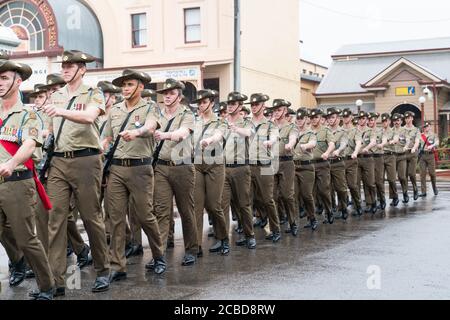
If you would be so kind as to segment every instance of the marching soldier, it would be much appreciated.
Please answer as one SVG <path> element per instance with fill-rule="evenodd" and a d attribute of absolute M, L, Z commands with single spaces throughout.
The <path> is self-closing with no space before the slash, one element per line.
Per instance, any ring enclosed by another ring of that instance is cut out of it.
<path fill-rule="evenodd" d="M 382 121 L 382 133 L 385 138 L 383 142 L 384 156 L 384 170 L 389 186 L 389 198 L 392 199 L 390 206 L 396 207 L 398 205 L 399 201 L 396 182 L 396 160 L 395 149 L 394 145 L 398 143 L 398 136 L 394 132 L 394 131 L 391 127 L 391 117 L 388 113 L 384 113 L 381 117 Z M 383 181 L 384 179 L 384 172 L 383 174 Z"/>
<path fill-rule="evenodd" d="M 387 138 L 384 134 L 383 128 L 377 128 L 376 122 L 380 115 L 377 113 L 371 113 L 369 116 L 368 127 L 374 131 L 376 138 L 376 146 L 371 149 L 373 155 L 374 161 L 374 172 L 376 191 L 379 203 L 379 207 L 381 210 L 385 210 L 386 206 L 384 180 L 384 147 L 387 142 Z"/>
<path fill-rule="evenodd" d="M 347 140 L 347 146 L 344 153 L 345 159 L 345 168 L 346 180 L 352 199 L 355 211 L 352 216 L 362 216 L 361 200 L 360 187 L 358 184 L 358 159 L 357 159 L 361 146 L 361 137 L 357 129 L 354 125 L 354 116 L 351 110 L 347 108 L 343 110 L 343 126 Z"/>
<path fill-rule="evenodd" d="M 344 153 L 347 147 L 348 139 L 345 129 L 340 126 L 340 116 L 342 112 L 340 109 L 332 108 L 327 109 L 327 117 L 329 128 L 334 136 L 335 144 L 335 148 L 330 159 L 331 171 L 330 169 L 332 189 L 337 193 L 340 213 L 340 217 L 344 220 L 348 219 L 347 202 L 348 195 L 347 191 L 346 174 L 344 158 Z M 332 194 L 334 199 L 334 191 Z"/>
<path fill-rule="evenodd" d="M 315 208 L 313 192 L 315 177 L 315 171 L 313 161 L 313 154 L 312 150 L 317 146 L 317 139 L 315 134 L 311 129 L 306 126 L 307 118 L 309 117 L 307 109 L 299 109 L 297 112 L 296 123 L 299 133 L 298 139 L 294 148 L 295 178 L 295 187 L 296 199 L 302 198 L 301 199 L 307 215 L 308 221 L 308 225 L 304 228 L 311 228 L 314 232 L 318 227 L 318 222 L 315 216 Z"/>
<path fill-rule="evenodd" d="M 248 249 L 256 249 L 256 242 L 253 227 L 253 222 L 250 191 L 251 189 L 252 177 L 248 159 L 248 154 L 249 140 L 254 132 L 254 128 L 251 121 L 244 119 L 240 113 L 244 103 L 248 98 L 247 96 L 238 92 L 232 92 L 228 94 L 227 103 L 227 109 L 228 115 L 227 120 L 228 128 L 225 140 L 225 163 L 226 171 L 222 201 L 222 206 L 225 216 L 227 227 L 227 233 L 229 233 L 230 223 L 230 202 L 234 202 L 239 212 L 243 227 L 244 236 L 236 242 L 236 246 L 247 246 Z"/>
<path fill-rule="evenodd" d="M 152 102 L 153 101 L 153 97 L 156 97 L 157 94 L 155 90 L 149 89 L 144 89 L 142 92 L 141 96 L 144 100 L 148 102 Z"/>
<path fill-rule="evenodd" d="M 421 197 L 426 197 L 427 195 L 426 178 L 427 170 L 430 177 L 434 195 L 438 196 L 438 191 L 436 183 L 436 173 L 435 150 L 439 145 L 439 141 L 437 136 L 431 131 L 431 125 L 429 122 L 425 122 L 423 129 L 423 133 L 421 134 L 420 157 L 419 163 L 421 180 Z"/>
<path fill-rule="evenodd" d="M 313 161 L 315 169 L 315 183 L 317 191 L 317 197 L 325 209 L 326 213 L 326 219 L 324 223 L 334 224 L 334 217 L 331 210 L 331 195 L 330 186 L 331 180 L 330 171 L 331 169 L 329 159 L 332 153 L 335 149 L 335 138 L 331 130 L 323 125 L 324 121 L 323 112 L 319 109 L 313 109 L 310 114 L 312 130 L 316 134 L 317 144 L 313 151 Z"/>
<path fill-rule="evenodd" d="M 403 116 L 397 113 L 392 115 L 392 120 L 394 123 L 393 131 L 398 140 L 398 143 L 394 144 L 394 148 L 396 155 L 396 170 L 398 178 L 400 182 L 403 194 L 403 203 L 408 203 L 409 199 L 407 185 L 407 178 L 406 174 L 407 170 L 406 159 L 406 150 L 407 140 L 406 131 L 404 127 L 402 127 Z"/>
<path fill-rule="evenodd" d="M 49 300 L 53 299 L 54 282 L 48 258 L 41 242 L 34 231 L 35 209 L 37 201 L 44 201 L 47 210 L 51 207 L 46 194 L 35 173 L 34 164 L 31 158 L 36 147 L 40 147 L 42 143 L 41 131 L 42 127 L 35 112 L 25 107 L 19 98 L 19 88 L 23 81 L 27 80 L 32 74 L 31 68 L 27 65 L 3 59 L 0 63 L 0 159 L 0 229 L 1 241 L 12 263 L 12 269 L 10 281 L 11 286 L 18 286 L 25 279 L 25 259 L 34 271 L 39 290 L 33 295 L 36 300 Z M 41 199 L 37 200 L 36 190 Z M 19 194 L 21 201 L 16 201 Z"/>
<path fill-rule="evenodd" d="M 289 222 L 289 228 L 287 228 L 286 233 L 290 232 L 293 236 L 297 236 L 298 232 L 297 210 L 295 208 L 295 191 L 294 187 L 295 175 L 295 165 L 293 159 L 293 150 L 296 144 L 299 132 L 295 124 L 289 123 L 286 115 L 288 112 L 288 108 L 283 99 L 276 99 L 273 104 L 274 120 L 275 124 L 278 126 L 280 139 L 279 148 L 279 167 L 278 171 L 275 175 L 274 188 L 274 198 L 276 203 L 283 203 Z"/>
<path fill-rule="evenodd" d="M 170 216 L 173 211 L 173 199 L 174 195 L 181 218 L 183 231 L 185 255 L 181 262 L 183 266 L 193 265 L 196 261 L 196 256 L 198 252 L 196 223 L 194 209 L 195 169 L 192 163 L 192 154 L 191 135 L 194 129 L 194 116 L 191 110 L 181 103 L 183 96 L 184 84 L 173 79 L 167 79 L 158 93 L 164 96 L 164 105 L 157 113 L 157 119 L 162 127 L 153 134 L 159 142 L 154 153 L 155 175 L 154 208 L 157 217 L 163 243 L 165 248 L 167 243 L 170 225 Z M 145 266 L 150 270 L 154 265 L 154 260 Z"/>
<path fill-rule="evenodd" d="M 106 200 L 109 210 L 111 226 L 111 265 L 112 269 L 110 282 L 122 280 L 127 277 L 126 268 L 125 243 L 126 215 L 131 203 L 137 218 L 147 236 L 151 249 L 154 262 L 154 272 L 161 275 L 166 269 L 166 264 L 163 254 L 163 246 L 156 217 L 153 213 L 153 172 L 151 155 L 153 150 L 154 141 L 151 137 L 155 130 L 159 128 L 155 115 L 155 104 L 147 102 L 140 96 L 145 85 L 151 82 L 150 76 L 144 73 L 128 69 L 123 71 L 122 76 L 113 80 L 113 85 L 122 88 L 125 101 L 114 106 L 108 117 L 104 135 L 105 139 L 103 143 L 105 147 L 113 142 L 111 171 L 108 180 Z"/>
<path fill-rule="evenodd" d="M 406 123 L 404 127 L 406 132 L 408 143 L 405 149 L 406 153 L 407 171 L 407 175 L 412 183 L 413 189 L 413 196 L 414 200 L 418 200 L 419 195 L 416 178 L 416 173 L 418 158 L 418 150 L 420 142 L 420 130 L 413 125 L 415 115 L 412 111 L 407 111 L 404 116 L 405 116 L 405 123 Z"/>
<path fill-rule="evenodd" d="M 358 156 L 358 175 L 362 180 L 365 192 L 365 199 L 367 207 L 364 212 L 375 214 L 377 210 L 376 201 L 375 172 L 375 165 L 373 155 L 370 150 L 377 144 L 375 132 L 367 126 L 369 116 L 366 112 L 362 111 L 359 113 L 357 130 L 361 138 L 359 142 L 361 146 L 359 155 Z M 358 183 L 358 188 L 361 186 Z"/>
<path fill-rule="evenodd" d="M 221 102 L 216 110 L 216 111 L 218 114 L 219 119 L 222 119 L 220 120 L 225 121 L 227 116 L 227 106 L 226 102 Z"/>
<path fill-rule="evenodd" d="M 209 252 L 225 255 L 229 255 L 230 249 L 225 217 L 222 208 L 222 197 L 225 175 L 225 169 L 221 144 L 226 133 L 227 127 L 218 117 L 213 114 L 212 109 L 215 99 L 218 95 L 217 91 L 209 90 L 201 90 L 197 92 L 197 99 L 193 101 L 198 107 L 200 119 L 196 124 L 194 132 L 194 160 L 196 172 L 195 183 L 195 212 L 197 224 L 197 243 L 199 247 L 199 254 L 202 255 L 203 218 L 205 208 L 211 216 L 214 222 L 214 231 L 218 242 L 209 249 Z"/>
<path fill-rule="evenodd" d="M 104 222 L 102 218 L 100 202 L 100 189 L 102 165 L 99 136 L 99 116 L 105 112 L 104 98 L 100 90 L 83 84 L 83 77 L 87 71 L 86 64 L 95 61 L 95 58 L 79 51 L 73 50 L 63 52 L 62 68 L 64 80 L 68 83 L 65 87 L 57 91 L 51 96 L 52 104 L 45 107 L 45 111 L 52 119 L 52 126 L 55 137 L 55 150 L 50 169 L 47 186 L 53 207 L 49 215 L 49 257 L 56 284 L 56 296 L 65 295 L 66 252 L 67 234 L 67 222 L 69 203 L 73 193 L 76 205 L 80 213 L 87 232 L 92 249 L 92 254 L 97 275 L 95 282 L 92 288 L 92 292 L 102 292 L 109 289 L 109 280 L 110 268 Z"/>
<path fill-rule="evenodd" d="M 249 156 L 252 182 L 252 188 L 253 200 L 256 208 L 262 212 L 268 217 L 271 233 L 265 237 L 267 240 L 271 240 L 275 243 L 281 240 L 280 223 L 274 198 L 274 175 L 271 168 L 272 156 L 272 147 L 276 146 L 279 137 L 279 133 L 278 129 L 273 122 L 269 121 L 264 117 L 263 112 L 265 108 L 265 104 L 270 98 L 266 94 L 257 93 L 251 95 L 250 100 L 251 110 L 253 115 L 252 120 L 255 132 L 250 148 L 250 152 Z M 279 107 L 286 106 L 286 101 L 274 99 L 274 106 Z"/>

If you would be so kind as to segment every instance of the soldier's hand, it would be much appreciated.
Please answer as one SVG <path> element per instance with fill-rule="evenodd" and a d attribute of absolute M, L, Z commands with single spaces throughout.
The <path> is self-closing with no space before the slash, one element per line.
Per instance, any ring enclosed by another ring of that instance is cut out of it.
<path fill-rule="evenodd" d="M 202 148 L 206 148 L 207 147 L 212 143 L 212 139 L 211 138 L 208 138 L 201 140 L 200 143 L 202 147 Z"/>
<path fill-rule="evenodd" d="M 269 149 L 271 149 L 273 145 L 274 144 L 270 141 L 265 141 L 263 142 L 263 146 L 264 146 Z"/>
<path fill-rule="evenodd" d="M 231 123 L 229 124 L 229 128 L 232 132 L 236 132 L 238 128 L 235 124 Z"/>
<path fill-rule="evenodd" d="M 129 142 L 135 140 L 137 138 L 138 134 L 137 130 L 126 130 L 118 134 L 127 142 Z"/>
<path fill-rule="evenodd" d="M 323 153 L 325 154 L 321 154 L 323 155 L 321 156 L 323 160 L 328 160 L 329 156 L 329 154 L 327 153 Z"/>
<path fill-rule="evenodd" d="M 0 176 L 5 177 L 9 177 L 12 175 L 15 168 L 15 167 L 14 163 L 10 160 L 10 161 L 5 162 L 7 163 L 0 164 Z"/>
<path fill-rule="evenodd" d="M 291 152 L 293 148 L 294 147 L 289 144 L 287 144 L 286 146 L 285 144 L 285 149 L 287 152 Z"/>
<path fill-rule="evenodd" d="M 417 150 L 414 148 L 412 148 L 411 151 L 411 153 L 414 153 L 412 154 L 416 153 Z"/>
<path fill-rule="evenodd" d="M 154 136 L 157 141 L 159 141 L 167 139 L 165 136 L 165 133 L 160 131 L 161 130 L 157 130 L 156 132 L 155 130 Z"/>
<path fill-rule="evenodd" d="M 356 152 L 355 152 L 353 153 L 352 153 L 351 157 L 353 160 L 358 158 L 356 157 L 358 156 Z"/>
<path fill-rule="evenodd" d="M 44 109 L 45 113 L 49 116 L 52 117 L 56 117 L 61 116 L 60 108 L 56 108 L 54 105 L 50 104 L 44 107 Z"/>
<path fill-rule="evenodd" d="M 335 150 L 333 153 L 334 158 L 335 157 L 339 157 L 340 155 L 340 151 L 339 150 Z"/>

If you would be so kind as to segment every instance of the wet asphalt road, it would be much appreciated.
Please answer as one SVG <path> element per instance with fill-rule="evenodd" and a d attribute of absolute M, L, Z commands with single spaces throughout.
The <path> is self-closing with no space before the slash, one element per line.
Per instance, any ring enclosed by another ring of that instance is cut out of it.
<path fill-rule="evenodd" d="M 205 234 L 203 247 L 205 254 L 194 267 L 182 267 L 183 247 L 180 220 L 176 221 L 176 246 L 167 253 L 168 269 L 165 275 L 157 276 L 144 270 L 144 264 L 151 259 L 151 254 L 145 241 L 145 253 L 143 257 L 134 257 L 129 260 L 127 281 L 112 283 L 110 291 L 98 294 L 91 293 L 90 288 L 95 278 L 92 266 L 81 271 L 81 290 L 67 290 L 65 299 L 77 300 L 82 299 L 180 299 L 195 300 L 199 299 L 228 300 L 253 299 L 257 300 L 276 299 L 450 299 L 450 182 L 439 182 L 440 191 L 439 197 L 429 196 L 405 206 L 401 202 L 397 209 L 387 209 L 385 214 L 378 213 L 374 216 L 367 214 L 360 218 L 351 217 L 347 222 L 337 220 L 334 225 L 321 225 L 317 233 L 302 229 L 297 238 L 284 234 L 281 242 L 275 245 L 264 239 L 264 231 L 257 227 L 257 249 L 253 251 L 232 245 L 230 256 L 226 257 L 208 253 L 207 249 L 215 242 Z M 0 300 L 13 299 L 28 299 L 27 292 L 35 287 L 35 280 L 27 280 L 14 290 L 8 287 L 6 278 L 7 256 L 0 246 L 0 275 L 1 283 Z M 239 237 L 233 231 L 232 243 Z"/>

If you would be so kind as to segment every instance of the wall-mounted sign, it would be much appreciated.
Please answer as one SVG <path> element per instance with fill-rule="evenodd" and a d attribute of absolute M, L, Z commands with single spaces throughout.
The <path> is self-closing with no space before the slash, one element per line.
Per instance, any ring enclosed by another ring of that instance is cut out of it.
<path fill-rule="evenodd" d="M 400 87 L 396 88 L 396 96 L 415 96 L 416 92 L 415 88 L 414 86 L 411 86 L 407 87 Z"/>

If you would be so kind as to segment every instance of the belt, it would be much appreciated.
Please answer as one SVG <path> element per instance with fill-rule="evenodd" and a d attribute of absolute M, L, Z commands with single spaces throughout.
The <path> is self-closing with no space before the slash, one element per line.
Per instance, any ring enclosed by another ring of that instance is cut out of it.
<path fill-rule="evenodd" d="M 316 160 L 312 160 L 312 163 L 315 164 L 325 163 L 329 163 L 329 162 L 328 160 L 318 159 Z"/>
<path fill-rule="evenodd" d="M 385 155 L 383 154 L 374 154 L 373 157 L 376 158 L 381 158 Z"/>
<path fill-rule="evenodd" d="M 404 152 L 402 153 L 395 153 L 397 157 L 398 156 L 403 156 L 407 153 Z"/>
<path fill-rule="evenodd" d="M 423 154 L 428 154 L 426 155 L 434 154 L 434 152 L 432 151 L 423 151 Z"/>
<path fill-rule="evenodd" d="M 96 149 L 88 148 L 80 150 L 65 152 L 55 152 L 54 155 L 55 157 L 72 158 L 85 157 L 89 156 L 98 155 L 100 154 L 100 150 Z"/>
<path fill-rule="evenodd" d="M 293 161 L 293 156 L 281 156 L 280 158 L 279 156 L 279 161 L 284 162 L 289 161 Z"/>
<path fill-rule="evenodd" d="M 345 161 L 354 160 L 358 160 L 356 159 L 352 159 L 352 158 L 351 154 L 350 156 L 346 156 L 344 159 Z"/>
<path fill-rule="evenodd" d="M 311 160 L 304 161 L 296 160 L 294 162 L 295 165 L 300 166 L 312 165 L 313 163 L 313 161 Z"/>
<path fill-rule="evenodd" d="M 113 159 L 111 163 L 113 165 L 125 167 L 133 167 L 140 166 L 151 165 L 152 163 L 152 158 L 145 158 L 141 159 Z"/>
<path fill-rule="evenodd" d="M 342 162 L 344 159 L 340 157 L 337 158 L 331 159 L 330 160 L 330 164 L 334 164 Z"/>
<path fill-rule="evenodd" d="M 253 167 L 269 167 L 271 166 L 271 162 L 268 163 L 266 162 L 257 161 L 256 163 L 250 163 L 249 165 Z"/>
<path fill-rule="evenodd" d="M 248 163 L 244 164 L 226 164 L 225 167 L 228 168 L 235 168 L 248 166 Z"/>
<path fill-rule="evenodd" d="M 359 158 L 373 158 L 373 155 L 371 154 L 361 154 L 363 155 L 358 155 Z"/>
<path fill-rule="evenodd" d="M 190 159 L 186 159 L 175 162 L 176 161 L 170 161 L 162 160 L 158 159 L 156 163 L 157 165 L 172 166 L 170 167 L 179 166 L 188 165 L 192 164 L 192 160 Z"/>
<path fill-rule="evenodd" d="M 14 171 L 12 175 L 9 177 L 1 177 L 0 175 L 0 184 L 2 183 L 20 181 L 25 180 L 33 178 L 33 173 L 31 170 L 27 170 L 25 171 Z"/>
<path fill-rule="evenodd" d="M 396 153 L 394 152 L 389 151 L 385 151 L 385 153 L 383 154 L 388 155 L 396 155 Z"/>

